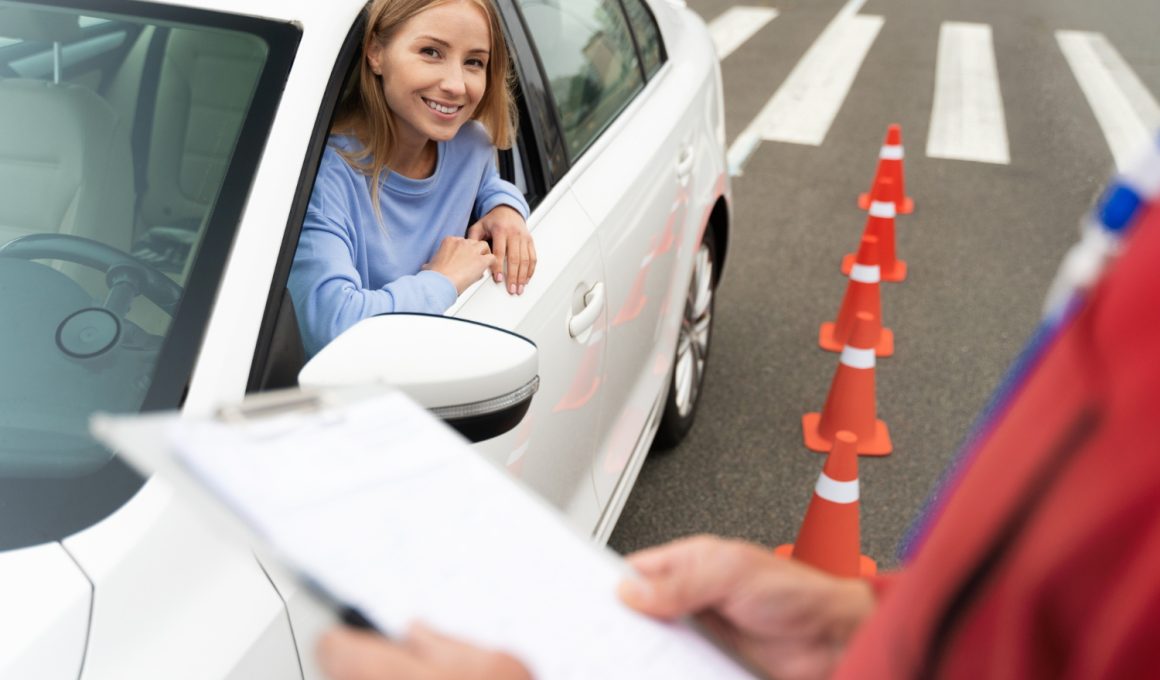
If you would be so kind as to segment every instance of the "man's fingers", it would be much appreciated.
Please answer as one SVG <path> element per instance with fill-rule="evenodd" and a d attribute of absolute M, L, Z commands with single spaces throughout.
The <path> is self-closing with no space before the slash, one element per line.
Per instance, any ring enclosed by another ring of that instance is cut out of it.
<path fill-rule="evenodd" d="M 317 649 L 317 659 L 324 673 L 333 680 L 381 680 L 392 677 L 417 679 L 427 677 L 426 671 L 412 653 L 393 644 L 380 635 L 349 629 L 336 629 L 327 633 L 320 639 Z"/>
<path fill-rule="evenodd" d="M 527 241 L 529 266 L 527 277 L 530 281 L 535 272 L 537 261 L 537 254 L 535 248 L 534 241 L 530 237 Z"/>
<path fill-rule="evenodd" d="M 694 537 L 644 551 L 629 557 L 629 562 L 640 574 L 639 578 L 623 581 L 618 592 L 625 603 L 638 611 L 661 619 L 673 619 L 711 607 L 725 600 L 731 591 L 741 584 L 752 561 L 749 546 L 736 542 L 709 537 Z"/>
<path fill-rule="evenodd" d="M 480 648 L 432 630 L 420 622 L 416 622 L 409 629 L 405 645 L 415 653 L 416 657 L 430 661 L 441 666 L 448 671 L 446 678 L 457 680 L 530 680 L 530 674 L 520 662 L 509 654 Z"/>

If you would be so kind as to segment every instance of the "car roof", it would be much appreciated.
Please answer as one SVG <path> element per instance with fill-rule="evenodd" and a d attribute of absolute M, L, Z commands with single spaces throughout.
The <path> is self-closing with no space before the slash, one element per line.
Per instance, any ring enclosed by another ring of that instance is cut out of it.
<path fill-rule="evenodd" d="M 159 0 L 158 4 L 162 4 L 203 9 L 297 23 L 306 26 L 327 16 L 355 14 L 365 5 L 365 0 L 329 0 L 322 2 L 315 0 Z"/>

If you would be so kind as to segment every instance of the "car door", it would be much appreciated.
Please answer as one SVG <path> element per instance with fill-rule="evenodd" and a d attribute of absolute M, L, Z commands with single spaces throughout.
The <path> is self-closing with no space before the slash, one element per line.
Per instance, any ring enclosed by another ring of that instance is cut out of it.
<path fill-rule="evenodd" d="M 602 514 L 590 475 L 591 454 L 599 442 L 598 429 L 606 387 L 605 350 L 609 315 L 602 254 L 595 226 L 579 204 L 568 181 L 561 179 L 566 169 L 561 140 L 533 47 L 514 8 L 505 2 L 503 16 L 518 78 L 521 123 L 518 142 L 510 155 L 501 153 L 501 164 L 528 198 L 533 209 L 529 221 L 539 259 L 535 275 L 522 296 L 509 296 L 501 286 L 486 282 L 465 294 L 449 314 L 507 328 L 535 341 L 539 351 L 540 387 L 523 422 L 508 434 L 475 445 L 481 452 L 502 465 L 563 512 L 577 530 L 590 535 Z"/>
<path fill-rule="evenodd" d="M 600 515 L 589 471 L 592 451 L 596 445 L 602 398 L 606 393 L 604 364 L 607 320 L 608 316 L 602 259 L 595 229 L 566 185 L 558 185 L 529 219 L 539 258 L 535 275 L 522 297 L 512 297 L 499 285 L 487 282 L 450 311 L 452 315 L 510 329 L 536 342 L 539 356 L 540 387 L 523 422 L 510 433 L 474 446 L 563 511 L 578 530 L 590 534 Z"/>
<path fill-rule="evenodd" d="M 642 0 L 577 0 L 556 4 L 526 0 L 521 3 L 532 34 L 541 46 L 541 57 L 558 111 L 572 167 L 569 173 L 577 199 L 597 227 L 606 266 L 606 284 L 609 315 L 607 374 L 602 410 L 601 437 L 593 464 L 594 482 L 600 504 L 607 505 L 643 443 L 648 426 L 658 415 L 674 347 L 679 299 L 672 295 L 685 284 L 678 276 L 677 260 L 689 236 L 687 184 L 694 164 L 695 111 L 688 110 L 686 94 L 665 60 L 655 21 Z"/>

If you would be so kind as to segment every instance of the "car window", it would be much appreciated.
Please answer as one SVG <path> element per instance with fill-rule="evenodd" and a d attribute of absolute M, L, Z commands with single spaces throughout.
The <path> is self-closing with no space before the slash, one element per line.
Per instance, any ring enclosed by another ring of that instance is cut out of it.
<path fill-rule="evenodd" d="M 535 44 L 557 108 L 570 157 L 577 159 L 643 87 L 643 78 L 634 43 L 626 18 L 617 0 L 521 0 L 519 4 L 532 39 Z"/>
<path fill-rule="evenodd" d="M 142 481 L 87 435 L 91 413 L 178 407 L 236 224 L 297 40 L 298 30 L 285 25 L 172 7 L 139 5 L 149 16 L 119 14 L 126 4 L 87 1 L 83 10 L 0 2 L 0 35 L 8 41 L 0 51 L 0 215 L 0 397 L 0 550 L 60 539 L 107 516 L 134 493 Z M 83 50 L 85 64 L 98 60 L 108 77 L 94 78 L 60 62 Z M 97 39 L 112 34 L 141 41 L 136 49 Z M 43 60 L 49 68 L 31 68 Z"/>
<path fill-rule="evenodd" d="M 623 5 L 627 14 L 633 33 L 636 39 L 646 78 L 651 78 L 659 69 L 664 61 L 664 52 L 658 28 L 655 19 L 643 0 L 623 0 Z"/>

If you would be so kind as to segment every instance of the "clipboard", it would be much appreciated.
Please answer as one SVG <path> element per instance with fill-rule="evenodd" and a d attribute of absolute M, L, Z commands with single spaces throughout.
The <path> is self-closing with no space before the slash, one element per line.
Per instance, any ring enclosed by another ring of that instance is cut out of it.
<path fill-rule="evenodd" d="M 323 609 L 331 611 L 337 620 L 354 627 L 386 633 L 378 629 L 355 608 L 342 602 L 306 574 L 296 571 L 270 542 L 239 516 L 238 512 L 177 459 L 167 445 L 168 433 L 176 419 L 183 417 L 177 410 L 128 416 L 96 412 L 90 420 L 90 432 L 145 477 L 156 475 L 177 492 L 178 497 L 194 508 L 199 518 L 211 526 L 220 537 L 250 549 L 265 569 L 276 569 L 283 578 L 290 579 Z M 215 410 L 212 419 L 235 426 L 263 423 L 273 418 L 316 414 L 384 394 L 391 389 L 381 382 L 326 389 L 291 388 L 247 396 L 244 401 L 224 404 Z"/>
<path fill-rule="evenodd" d="M 581 678 L 753 678 L 750 673 L 687 623 L 661 623 L 631 611 L 617 600 L 614 589 L 630 568 L 619 556 L 575 533 L 555 509 L 472 449 L 464 439 L 400 392 L 381 384 L 325 390 L 292 390 L 263 394 L 220 409 L 212 418 L 186 418 L 177 413 L 92 417 L 91 431 L 145 474 L 157 473 L 225 533 L 250 545 L 260 557 L 280 565 L 348 621 L 397 637 L 415 620 L 471 643 L 512 653 L 542 680 Z"/>

